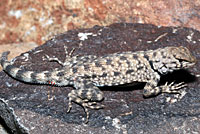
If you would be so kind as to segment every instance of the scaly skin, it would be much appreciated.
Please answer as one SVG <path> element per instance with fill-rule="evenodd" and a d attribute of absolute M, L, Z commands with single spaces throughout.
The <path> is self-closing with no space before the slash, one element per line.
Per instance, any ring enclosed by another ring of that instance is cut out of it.
<path fill-rule="evenodd" d="M 154 50 L 143 51 L 133 52 L 127 52 L 110 54 L 105 56 L 99 57 L 93 55 L 83 56 L 73 56 L 67 53 L 67 49 L 65 46 L 66 52 L 66 58 L 65 62 L 62 62 L 56 58 L 51 58 L 48 56 L 46 56 L 49 61 L 56 61 L 64 67 L 50 71 L 45 71 L 39 72 L 23 70 L 12 65 L 10 61 L 7 60 L 7 56 L 10 52 L 3 52 L 1 59 L 1 64 L 5 72 L 17 79 L 22 81 L 32 83 L 49 84 L 53 83 L 58 86 L 66 86 L 71 85 L 77 90 L 73 90 L 68 94 L 69 102 L 68 113 L 72 106 L 72 101 L 82 105 L 87 115 L 86 122 L 88 121 L 89 115 L 88 108 L 92 109 L 96 109 L 103 108 L 103 105 L 97 103 L 103 100 L 103 94 L 98 87 L 105 86 L 113 86 L 125 84 L 135 82 L 146 82 L 143 94 L 147 97 L 161 93 L 180 93 L 176 90 L 185 86 L 187 86 L 183 83 L 174 84 L 174 83 L 158 86 L 158 83 L 162 74 L 166 74 L 175 70 L 181 69 L 188 68 L 194 65 L 197 59 L 191 54 L 189 50 L 185 47 L 179 46 L 181 47 L 169 47 L 161 48 Z"/>

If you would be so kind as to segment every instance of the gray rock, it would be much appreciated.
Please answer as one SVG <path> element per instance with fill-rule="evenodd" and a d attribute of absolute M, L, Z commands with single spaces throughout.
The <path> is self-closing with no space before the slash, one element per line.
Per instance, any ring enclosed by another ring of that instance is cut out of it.
<path fill-rule="evenodd" d="M 45 85 L 37 85 L 20 82 L 10 77 L 4 71 L 0 72 L 0 117 L 11 133 L 27 133 L 36 134 L 40 133 L 57 134 L 72 134 L 79 133 L 86 134 L 90 133 L 101 134 L 130 134 L 134 133 L 155 134 L 196 133 L 200 133 L 200 94 L 198 77 L 200 73 L 199 55 L 200 49 L 200 33 L 193 29 L 177 27 L 159 27 L 147 24 L 130 24 L 122 23 L 120 24 L 114 24 L 107 27 L 96 26 L 90 29 L 81 29 L 65 32 L 46 42 L 45 44 L 19 56 L 14 59 L 14 65 L 29 70 L 49 70 L 62 67 L 55 62 L 48 62 L 44 57 L 45 53 L 51 57 L 55 56 L 63 61 L 65 57 L 65 53 L 63 48 L 64 44 L 68 46 L 69 51 L 75 48 L 73 55 L 103 55 L 116 52 L 145 50 L 158 48 L 168 46 L 185 46 L 196 56 L 198 61 L 196 65 L 188 70 L 180 70 L 162 77 L 161 84 L 174 81 L 187 83 L 188 87 L 182 89 L 183 93 L 178 99 L 177 95 L 169 94 L 164 94 L 149 98 L 143 98 L 142 91 L 144 84 L 131 85 L 126 87 L 105 87 L 101 88 L 105 94 L 103 103 L 106 107 L 100 110 L 91 110 L 89 124 L 84 124 L 85 114 L 81 106 L 74 104 L 70 113 L 66 113 L 68 101 L 67 95 L 74 88 L 70 87 L 56 87 Z"/>

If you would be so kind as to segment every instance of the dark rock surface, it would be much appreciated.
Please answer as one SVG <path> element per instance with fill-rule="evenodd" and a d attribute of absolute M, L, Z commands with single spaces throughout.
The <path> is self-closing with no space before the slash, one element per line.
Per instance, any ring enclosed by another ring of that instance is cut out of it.
<path fill-rule="evenodd" d="M 69 51 L 76 47 L 73 55 L 103 55 L 116 52 L 131 51 L 154 49 L 167 46 L 186 46 L 197 58 L 198 62 L 194 67 L 187 70 L 180 70 L 162 77 L 161 83 L 170 82 L 174 81 L 179 82 L 183 81 L 188 84 L 188 87 L 181 89 L 183 93 L 178 100 L 177 95 L 169 94 L 164 94 L 149 98 L 143 98 L 142 91 L 144 84 L 125 87 L 106 87 L 102 88 L 105 98 L 102 103 L 107 107 L 100 110 L 90 110 L 90 118 L 88 124 L 84 124 L 85 114 L 81 106 L 74 104 L 70 113 L 66 114 L 68 101 L 67 94 L 74 88 L 70 87 L 54 87 L 46 85 L 38 85 L 23 83 L 12 78 L 4 72 L 0 72 L 0 119 L 4 121 L 4 125 L 13 133 L 27 133 L 36 134 L 40 133 L 57 134 L 62 134 L 66 133 L 75 134 L 79 133 L 86 134 L 90 133 L 101 134 L 121 134 L 144 133 L 148 134 L 200 133 L 200 90 L 199 86 L 200 66 L 199 62 L 200 56 L 200 33 L 193 29 L 177 27 L 158 27 L 153 25 L 137 24 L 124 24 L 114 24 L 107 27 L 96 26 L 90 29 L 82 29 L 70 31 L 59 35 L 48 41 L 43 45 L 34 49 L 15 58 L 15 65 L 28 70 L 50 70 L 61 66 L 55 62 L 48 62 L 44 57 L 45 53 L 51 57 L 55 56 L 63 61 L 65 57 L 63 46 L 67 45 Z"/>

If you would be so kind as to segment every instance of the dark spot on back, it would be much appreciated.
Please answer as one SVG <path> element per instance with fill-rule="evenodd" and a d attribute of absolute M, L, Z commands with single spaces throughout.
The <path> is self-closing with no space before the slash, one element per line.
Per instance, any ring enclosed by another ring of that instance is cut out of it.
<path fill-rule="evenodd" d="M 166 56 L 164 52 L 162 50 L 161 52 L 162 58 L 166 58 Z"/>
<path fill-rule="evenodd" d="M 90 77 L 95 78 L 98 76 L 94 74 Z"/>
<path fill-rule="evenodd" d="M 114 76 L 116 76 L 120 75 L 120 72 L 114 72 Z"/>
<path fill-rule="evenodd" d="M 49 78 L 51 75 L 51 73 L 50 72 L 46 72 L 44 73 L 45 77 Z"/>
<path fill-rule="evenodd" d="M 87 70 L 85 71 L 89 70 L 89 65 L 87 64 L 84 65 L 84 70 Z"/>
<path fill-rule="evenodd" d="M 62 72 L 58 72 L 57 75 L 58 76 L 64 76 L 65 72 L 64 74 L 64 71 L 60 71 Z"/>
<path fill-rule="evenodd" d="M 112 60 L 111 59 L 107 59 L 106 62 L 107 65 L 111 65 Z"/>
<path fill-rule="evenodd" d="M 77 65 L 77 63 L 73 63 L 72 66 L 72 67 Z"/>
<path fill-rule="evenodd" d="M 149 56 L 148 55 L 144 55 L 144 59 L 145 57 L 148 61 L 149 60 Z"/>
<path fill-rule="evenodd" d="M 89 60 L 89 57 L 87 56 L 85 56 L 84 59 L 81 60 L 85 61 Z"/>
<path fill-rule="evenodd" d="M 103 72 L 104 71 L 107 69 L 103 67 L 101 68 Z"/>
<path fill-rule="evenodd" d="M 76 68 L 72 68 L 72 72 L 75 73 L 77 73 L 78 69 L 75 67 Z"/>
<path fill-rule="evenodd" d="M 135 71 L 131 69 L 129 70 L 127 70 L 126 74 L 129 74 Z"/>
<path fill-rule="evenodd" d="M 56 85 L 61 83 L 63 81 L 61 80 L 56 80 L 56 82 L 52 84 L 55 84 Z"/>
<path fill-rule="evenodd" d="M 90 92 L 86 89 L 84 90 L 82 90 L 82 92 L 80 96 L 82 99 L 87 99 L 87 92 Z"/>
<path fill-rule="evenodd" d="M 140 70 L 143 69 L 143 66 L 140 66 L 136 69 Z"/>
<path fill-rule="evenodd" d="M 80 78 L 84 79 L 90 79 L 92 77 L 90 76 L 85 74 L 85 75 Z"/>
<path fill-rule="evenodd" d="M 120 56 L 120 60 L 127 60 L 127 57 L 123 56 Z"/>
<path fill-rule="evenodd" d="M 138 59 L 138 56 L 135 54 L 133 54 L 133 58 L 136 59 Z"/>
<path fill-rule="evenodd" d="M 157 53 L 158 52 L 153 52 L 153 56 L 156 57 Z"/>
<path fill-rule="evenodd" d="M 148 75 L 146 78 L 149 82 L 150 78 Z"/>
<path fill-rule="evenodd" d="M 85 87 L 86 89 L 91 88 L 94 86 L 91 82 L 87 82 L 87 84 L 85 84 Z"/>
<path fill-rule="evenodd" d="M 107 73 L 103 73 L 100 77 L 106 77 L 107 75 Z"/>
<path fill-rule="evenodd" d="M 130 65 L 130 63 L 128 59 L 126 62 L 129 67 Z"/>
<path fill-rule="evenodd" d="M 83 80 L 82 82 L 85 86 L 86 85 L 88 81 L 87 80 Z"/>
<path fill-rule="evenodd" d="M 99 62 L 95 62 L 95 66 L 98 67 L 102 67 L 102 66 Z"/>
<path fill-rule="evenodd" d="M 121 66 L 123 64 L 119 61 L 117 62 L 118 66 Z M 114 67 L 116 65 L 111 65 Z"/>
<path fill-rule="evenodd" d="M 166 55 L 162 55 L 162 58 L 166 58 Z"/>
<path fill-rule="evenodd" d="M 170 59 L 172 58 L 169 56 L 165 58 Z"/>

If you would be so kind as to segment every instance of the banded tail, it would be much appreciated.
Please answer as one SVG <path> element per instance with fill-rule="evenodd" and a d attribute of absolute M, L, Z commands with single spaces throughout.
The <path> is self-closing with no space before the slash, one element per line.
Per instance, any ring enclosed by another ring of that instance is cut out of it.
<path fill-rule="evenodd" d="M 7 60 L 7 57 L 10 52 L 8 50 L 7 52 L 3 52 L 3 53 L 0 59 L 1 67 L 2 65 L 3 69 L 5 72 L 18 80 L 25 82 L 31 83 L 48 84 L 52 84 L 56 82 L 59 78 L 60 77 L 56 75 L 59 74 L 60 71 L 40 71 L 42 72 L 32 71 L 24 70 L 20 68 L 13 66 L 11 62 Z"/>

